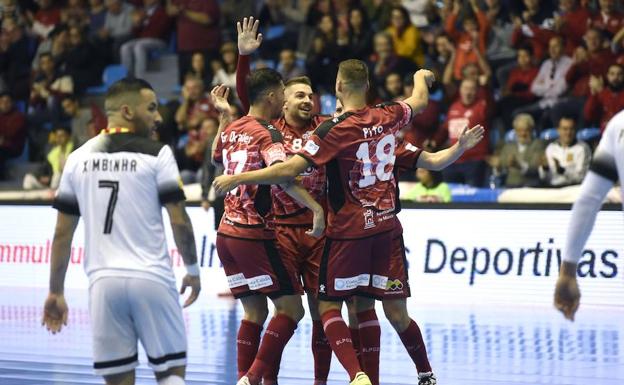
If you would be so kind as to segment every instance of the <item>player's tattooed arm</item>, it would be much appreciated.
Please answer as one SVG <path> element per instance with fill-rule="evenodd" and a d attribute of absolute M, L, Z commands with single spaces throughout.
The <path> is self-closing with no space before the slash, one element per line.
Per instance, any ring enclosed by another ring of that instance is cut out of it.
<path fill-rule="evenodd" d="M 71 245 L 74 233 L 80 217 L 59 212 L 57 218 L 56 227 L 52 247 L 52 255 L 50 273 L 49 293 L 44 304 L 42 323 L 47 329 L 54 334 L 61 331 L 62 327 L 67 324 L 68 308 L 64 296 L 64 283 L 71 253 Z"/>
<path fill-rule="evenodd" d="M 324 212 L 322 206 L 317 202 L 314 199 L 304 188 L 297 183 L 290 183 L 286 184 L 281 184 L 282 189 L 294 199 L 309 209 L 313 212 L 313 228 L 305 233 L 309 235 L 318 238 L 323 234 L 325 227 Z"/>
<path fill-rule="evenodd" d="M 188 286 L 192 289 L 191 293 L 184 303 L 184 307 L 191 305 L 198 297 L 201 290 L 200 274 L 197 262 L 196 246 L 192 224 L 186 211 L 184 201 L 178 201 L 180 202 L 170 203 L 165 206 L 169 216 L 175 242 L 182 257 L 188 273 L 183 279 L 180 293 L 183 294 Z"/>
<path fill-rule="evenodd" d="M 65 277 L 69 262 L 71 251 L 71 245 L 74 233 L 79 220 L 79 216 L 71 215 L 59 212 L 58 215 L 52 247 L 52 254 L 50 276 L 50 285 L 49 287 L 50 293 L 59 294 L 63 294 Z"/>
<path fill-rule="evenodd" d="M 184 201 L 179 201 L 181 202 L 170 203 L 166 205 L 172 228 L 175 242 L 185 264 L 186 265 L 193 265 L 197 263 L 197 259 L 196 246 L 192 224 L 190 219 L 186 211 Z"/>
<path fill-rule="evenodd" d="M 296 155 L 284 162 L 281 162 L 265 168 L 253 171 L 246 172 L 235 175 L 223 175 L 216 178 L 213 183 L 215 190 L 218 194 L 224 194 L 240 185 L 247 184 L 251 185 L 256 184 L 287 184 L 293 181 L 294 178 L 305 170 L 310 164 L 304 157 Z"/>
<path fill-rule="evenodd" d="M 416 166 L 420 168 L 439 171 L 449 166 L 462 156 L 465 151 L 473 147 L 483 139 L 485 132 L 484 127 L 480 125 L 477 125 L 469 129 L 467 125 L 462 131 L 458 140 L 454 145 L 446 149 L 432 153 L 423 151 L 419 157 Z"/>

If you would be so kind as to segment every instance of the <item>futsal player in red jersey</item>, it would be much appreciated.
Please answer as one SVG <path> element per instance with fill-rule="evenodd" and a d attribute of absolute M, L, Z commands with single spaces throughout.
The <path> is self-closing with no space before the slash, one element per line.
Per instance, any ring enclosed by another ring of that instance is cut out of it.
<path fill-rule="evenodd" d="M 365 97 L 369 86 L 367 65 L 360 60 L 347 60 L 340 63 L 336 83 L 336 94 L 343 104 L 344 114 L 321 124 L 297 155 L 282 163 L 259 171 L 217 178 L 213 183 L 217 191 L 226 191 L 242 184 L 267 183 L 282 183 L 290 181 L 311 165 L 318 166 L 326 165 L 328 188 L 328 223 L 325 245 L 319 272 L 319 308 L 325 333 L 334 352 L 349 374 L 353 385 L 368 385 L 372 382 L 362 370 L 353 348 L 349 330 L 340 313 L 343 300 L 356 296 L 357 313 L 370 314 L 374 308 L 374 299 L 384 299 L 386 289 L 392 236 L 395 223 L 395 205 L 394 154 L 399 130 L 410 122 L 413 115 L 426 107 L 428 100 L 428 88 L 435 78 L 429 70 L 420 70 L 414 76 L 414 89 L 412 95 L 404 101 L 367 107 Z M 360 323 L 377 321 L 375 320 L 359 319 Z M 362 361 L 366 367 L 366 357 L 363 350 Z M 368 342 L 361 340 L 362 346 Z M 379 336 L 370 336 L 373 340 Z"/>
<path fill-rule="evenodd" d="M 300 296 L 302 291 L 296 272 L 283 262 L 279 246 L 275 241 L 270 186 L 246 185 L 228 190 L 225 199 L 225 212 L 218 229 L 216 245 L 219 257 L 223 265 L 231 291 L 243 304 L 245 315 L 239 329 L 237 341 L 237 350 L 239 385 L 257 385 L 278 359 L 304 313 Z M 286 160 L 281 133 L 267 121 L 280 115 L 284 101 L 283 91 L 284 87 L 281 77 L 276 71 L 265 69 L 251 72 L 248 79 L 248 92 L 251 102 L 249 113 L 225 127 L 221 126 L 213 144 L 213 160 L 224 165 L 224 175 L 232 175 L 269 166 Z M 319 237 L 324 231 L 324 213 L 322 208 L 299 184 L 291 183 L 282 186 L 285 191 L 313 212 L 313 229 L 308 231 L 309 236 Z M 228 91 L 223 87 L 216 87 L 212 93 L 215 104 L 222 113 L 229 110 L 226 100 Z M 277 309 L 260 343 L 260 332 L 268 314 L 267 297 L 271 299 Z"/>
<path fill-rule="evenodd" d="M 305 233 L 312 225 L 313 213 L 291 197 L 279 186 L 272 186 L 273 206 L 276 240 L 280 246 L 283 262 L 291 267 L 300 276 L 307 295 L 311 318 L 313 322 L 311 346 L 314 360 L 315 385 L 326 385 L 330 367 L 332 352 L 324 332 L 319 312 L 316 294 L 318 287 L 318 272 L 324 244 L 324 237 L 314 238 Z M 311 81 L 306 76 L 292 78 L 286 81 L 284 93 L 285 98 L 284 113 L 281 117 L 271 120 L 271 124 L 281 132 L 285 151 L 288 158 L 298 153 L 320 123 L 330 116 L 313 115 L 314 101 Z M 249 56 L 259 48 L 262 38 L 258 31 L 259 21 L 251 17 L 237 23 L 238 33 L 239 61 L 237 68 L 237 93 L 245 111 L 249 110 L 246 82 L 250 69 Z M 324 202 L 326 186 L 325 167 L 310 167 L 298 176 L 297 180 L 317 202 Z M 276 385 L 279 368 L 279 360 L 263 378 L 263 385 Z"/>

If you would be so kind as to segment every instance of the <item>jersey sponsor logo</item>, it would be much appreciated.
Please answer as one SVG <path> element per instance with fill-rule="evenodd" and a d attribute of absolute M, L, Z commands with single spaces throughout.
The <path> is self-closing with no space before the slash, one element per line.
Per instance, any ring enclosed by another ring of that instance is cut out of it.
<path fill-rule="evenodd" d="M 246 133 L 237 133 L 233 131 L 229 133 L 229 136 L 226 132 L 221 133 L 221 141 L 224 143 L 228 142 L 233 143 L 237 142 L 241 143 L 248 144 L 253 140 L 253 136 L 249 135 Z"/>
<path fill-rule="evenodd" d="M 315 143 L 311 140 L 308 140 L 305 145 L 303 149 L 308 153 L 313 156 L 316 155 L 320 147 Z"/>
<path fill-rule="evenodd" d="M 364 138 L 368 138 L 373 137 L 373 136 L 382 134 L 384 130 L 384 126 L 373 126 L 371 127 L 365 127 L 363 128 L 363 132 Z"/>
<path fill-rule="evenodd" d="M 256 290 L 273 285 L 273 283 L 272 278 L 268 275 L 261 275 L 259 276 L 258 276 L 247 279 L 247 283 L 250 289 L 252 290 Z"/>
<path fill-rule="evenodd" d="M 393 279 L 395 280 L 388 280 L 385 288 L 386 290 L 395 291 L 402 290 L 404 286 L 402 282 L 398 279 Z"/>
<path fill-rule="evenodd" d="M 379 289 L 386 290 L 388 282 L 388 278 L 387 276 L 373 275 L 372 278 L 372 286 Z"/>
<path fill-rule="evenodd" d="M 370 281 L 370 274 L 361 274 L 355 277 L 343 278 L 336 278 L 334 282 L 334 289 L 337 291 L 345 291 L 354 289 L 360 286 L 368 286 Z"/>
<path fill-rule="evenodd" d="M 319 287 L 319 292 L 322 293 L 326 293 L 326 286 L 323 284 L 322 283 Z"/>
<path fill-rule="evenodd" d="M 364 219 L 364 229 L 370 229 L 376 227 L 374 216 L 372 209 L 368 209 L 363 212 Z"/>
<path fill-rule="evenodd" d="M 276 143 L 268 147 L 264 152 L 265 157 L 267 160 L 269 166 L 277 161 L 283 161 L 287 158 L 281 143 Z"/>
<path fill-rule="evenodd" d="M 233 275 L 227 276 L 228 284 L 229 288 L 234 288 L 242 286 L 247 284 L 247 281 L 242 273 L 241 273 Z"/>

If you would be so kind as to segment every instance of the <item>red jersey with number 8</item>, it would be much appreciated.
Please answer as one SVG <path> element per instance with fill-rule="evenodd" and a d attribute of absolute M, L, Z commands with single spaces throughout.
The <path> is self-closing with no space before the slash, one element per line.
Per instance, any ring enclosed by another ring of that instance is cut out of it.
<path fill-rule="evenodd" d="M 224 129 L 218 141 L 214 156 L 214 160 L 224 165 L 224 175 L 234 175 L 267 167 L 277 162 L 286 160 L 286 154 L 282 142 L 282 135 L 276 128 L 267 122 L 250 116 L 246 116 L 237 120 Z M 242 185 L 226 193 L 225 201 L 225 211 L 217 232 L 224 234 L 249 239 L 274 239 L 272 220 L 270 185 Z"/>
<path fill-rule="evenodd" d="M 295 200 L 277 185 L 272 185 L 273 203 L 273 207 L 276 224 L 293 224 L 298 225 L 311 224 L 313 221 L 313 215 L 311 211 L 299 203 Z M 284 146 L 287 156 L 292 156 L 301 151 L 304 145 L 311 136 L 318 125 L 329 118 L 326 116 L 317 116 L 313 117 L 308 126 L 303 133 L 299 130 L 293 128 L 288 125 L 283 117 L 272 122 L 282 134 Z M 321 203 L 325 200 L 326 182 L 325 167 L 318 167 L 310 166 L 296 178 L 297 182 L 308 191 L 317 202 Z"/>
<path fill-rule="evenodd" d="M 394 224 L 396 190 L 394 174 L 395 152 L 398 131 L 410 122 L 412 115 L 411 107 L 403 102 L 392 102 L 345 113 L 338 117 L 321 124 L 299 154 L 316 166 L 326 165 L 329 206 L 327 236 L 336 239 L 358 239 L 393 230 Z"/>

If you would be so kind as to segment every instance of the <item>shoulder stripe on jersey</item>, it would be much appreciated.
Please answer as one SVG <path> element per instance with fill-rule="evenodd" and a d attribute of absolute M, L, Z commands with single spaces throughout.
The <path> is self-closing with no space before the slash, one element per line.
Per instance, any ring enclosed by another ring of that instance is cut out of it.
<path fill-rule="evenodd" d="M 122 152 L 131 152 L 149 155 L 157 157 L 164 144 L 133 133 L 121 133 L 117 134 L 103 136 L 104 146 L 100 147 L 95 147 L 93 151 L 97 152 L 113 153 Z"/>
<path fill-rule="evenodd" d="M 594 172 L 610 180 L 616 184 L 619 178 L 617 171 L 615 166 L 609 161 L 602 158 L 594 158 L 590 165 L 589 169 Z"/>
<path fill-rule="evenodd" d="M 350 111 L 344 113 L 339 116 L 332 119 L 327 120 L 323 122 L 315 129 L 314 134 L 315 135 L 322 139 L 328 134 L 331 129 L 337 125 L 345 120 L 354 113 Z"/>
<path fill-rule="evenodd" d="M 280 131 L 274 126 L 270 123 L 260 119 L 256 119 L 259 124 L 260 124 L 268 130 L 271 136 L 272 142 L 274 143 L 283 142 L 283 137 Z"/>
<path fill-rule="evenodd" d="M 81 215 L 80 210 L 78 204 L 75 200 L 65 198 L 58 196 L 54 201 L 52 207 L 63 213 L 71 215 L 79 216 Z"/>
<path fill-rule="evenodd" d="M 180 188 L 176 187 L 171 189 L 164 190 L 159 192 L 159 200 L 162 206 L 163 205 L 187 200 L 184 193 Z"/>

